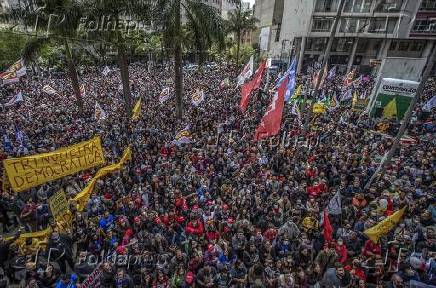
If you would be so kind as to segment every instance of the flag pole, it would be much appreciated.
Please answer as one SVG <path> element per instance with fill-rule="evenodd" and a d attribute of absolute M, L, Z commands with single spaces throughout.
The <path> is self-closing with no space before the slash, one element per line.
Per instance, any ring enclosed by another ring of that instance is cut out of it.
<path fill-rule="evenodd" d="M 324 71 L 328 63 L 328 60 L 330 56 L 331 49 L 336 32 L 337 28 L 342 12 L 346 0 L 341 0 L 340 4 L 339 4 L 337 13 L 335 18 L 326 49 L 324 54 L 323 61 L 316 83 L 315 88 L 313 95 L 312 100 L 309 106 L 309 111 L 306 111 L 306 115 L 305 120 L 303 131 L 305 134 L 309 128 L 310 122 L 313 112 L 313 107 L 318 96 L 320 91 L 320 87 L 321 81 L 324 76 Z"/>
<path fill-rule="evenodd" d="M 417 103 L 424 91 L 425 86 L 428 79 L 433 66 L 433 61 L 436 56 L 436 41 L 433 41 L 432 53 L 427 57 L 426 66 L 422 72 L 421 80 L 419 84 L 415 95 L 412 100 L 404 117 L 403 121 L 397 134 L 394 140 L 392 147 L 386 155 L 385 159 L 381 161 L 380 165 L 365 186 L 365 189 L 368 189 L 374 180 L 384 173 L 386 167 L 390 162 L 394 154 L 399 146 L 401 139 L 409 125 L 415 107 Z"/>

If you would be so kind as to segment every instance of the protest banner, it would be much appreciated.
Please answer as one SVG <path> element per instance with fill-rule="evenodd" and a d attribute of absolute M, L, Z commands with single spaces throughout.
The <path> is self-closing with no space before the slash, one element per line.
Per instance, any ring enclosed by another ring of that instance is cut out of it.
<path fill-rule="evenodd" d="M 98 180 L 108 174 L 121 169 L 127 161 L 131 159 L 132 152 L 129 146 L 124 152 L 122 157 L 118 163 L 111 164 L 100 169 L 92 179 L 88 182 L 87 186 L 72 199 L 73 201 L 77 202 L 77 210 L 82 212 L 88 202 L 90 196 Z"/>
<path fill-rule="evenodd" d="M 39 249 L 40 248 L 44 248 L 46 247 L 48 242 L 48 238 L 52 231 L 50 227 L 40 231 L 24 233 L 20 234 L 20 235 L 14 242 L 18 247 L 21 251 L 27 251 L 31 250 L 35 251 Z M 12 239 L 13 239 L 12 235 L 11 237 L 5 237 L 6 242 Z M 31 244 L 27 244 L 26 241 L 28 239 L 32 239 L 32 240 Z"/>
<path fill-rule="evenodd" d="M 71 213 L 69 210 L 67 197 L 63 189 L 61 189 L 48 199 L 51 212 L 56 221 L 58 228 L 62 231 L 64 231 L 71 227 L 71 222 L 72 218 Z"/>
<path fill-rule="evenodd" d="M 88 275 L 88 277 L 84 280 L 80 286 L 82 288 L 88 288 L 90 287 L 95 288 L 100 287 L 100 276 L 102 273 L 101 264 L 99 264 L 92 273 Z"/>
<path fill-rule="evenodd" d="M 90 140 L 79 143 L 71 146 L 58 149 L 52 152 L 17 158 L 9 158 L 4 160 L 3 164 L 8 176 L 9 181 L 14 192 L 20 192 L 47 182 L 61 178 L 78 172 L 84 170 L 98 166 L 105 163 L 100 137 L 96 136 Z"/>

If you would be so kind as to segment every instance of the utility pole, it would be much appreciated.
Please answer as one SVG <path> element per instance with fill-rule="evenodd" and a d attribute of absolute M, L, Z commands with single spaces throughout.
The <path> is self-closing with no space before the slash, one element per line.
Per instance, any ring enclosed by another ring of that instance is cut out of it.
<path fill-rule="evenodd" d="M 375 172 L 365 186 L 365 189 L 368 189 L 374 180 L 384 173 L 385 170 L 399 146 L 401 139 L 409 125 L 415 107 L 421 96 L 423 92 L 430 73 L 432 69 L 434 59 L 436 58 L 436 42 L 433 42 L 433 46 L 431 54 L 427 57 L 426 66 L 423 71 L 421 76 L 421 80 L 417 88 L 416 93 L 409 106 L 399 130 L 394 140 L 392 147 L 384 158 Z"/>
<path fill-rule="evenodd" d="M 337 28 L 342 12 L 346 0 L 341 0 L 335 18 L 326 49 L 324 54 L 323 61 L 318 77 L 313 94 L 312 100 L 310 105 L 308 110 L 307 108 L 306 114 L 303 133 L 306 133 L 309 129 L 310 122 L 312 117 L 313 110 L 313 106 L 320 92 L 320 88 L 321 80 L 324 75 L 324 71 L 329 59 L 332 45 L 334 40 Z"/>

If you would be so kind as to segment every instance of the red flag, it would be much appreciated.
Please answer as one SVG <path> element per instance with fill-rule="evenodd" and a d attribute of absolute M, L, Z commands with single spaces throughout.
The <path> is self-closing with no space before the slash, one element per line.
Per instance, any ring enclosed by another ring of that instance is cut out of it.
<path fill-rule="evenodd" d="M 332 241 L 333 239 L 332 235 L 333 233 L 333 229 L 330 223 L 329 217 L 327 211 L 327 209 L 325 209 L 324 212 L 324 217 L 323 224 L 324 228 L 323 233 L 325 243 L 328 243 Z"/>
<path fill-rule="evenodd" d="M 281 84 L 277 91 L 275 93 L 271 103 L 268 108 L 259 125 L 256 129 L 254 137 L 254 141 L 258 141 L 265 138 L 276 135 L 278 134 L 280 129 L 284 104 L 284 100 L 289 78 L 287 77 Z"/>
<path fill-rule="evenodd" d="M 266 61 L 264 60 L 260 65 L 256 71 L 254 76 L 252 80 L 242 85 L 241 95 L 240 108 L 242 112 L 245 112 L 249 102 L 249 99 L 251 92 L 259 88 L 265 69 L 266 65 Z"/>

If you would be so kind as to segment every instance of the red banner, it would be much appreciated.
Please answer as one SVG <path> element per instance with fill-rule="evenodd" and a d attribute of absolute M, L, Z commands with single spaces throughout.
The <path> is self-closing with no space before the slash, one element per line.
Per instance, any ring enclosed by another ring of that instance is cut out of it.
<path fill-rule="evenodd" d="M 254 139 L 256 141 L 272 136 L 277 135 L 280 129 L 283 111 L 285 95 L 288 83 L 288 76 L 282 83 L 274 95 L 273 99 L 261 121 L 255 132 Z"/>
<path fill-rule="evenodd" d="M 242 112 L 246 112 L 245 111 L 248 105 L 251 92 L 259 88 L 260 85 L 262 80 L 266 65 L 266 61 L 264 60 L 256 71 L 254 76 L 252 80 L 248 82 L 243 85 L 241 91 L 241 95 L 240 108 Z"/>

